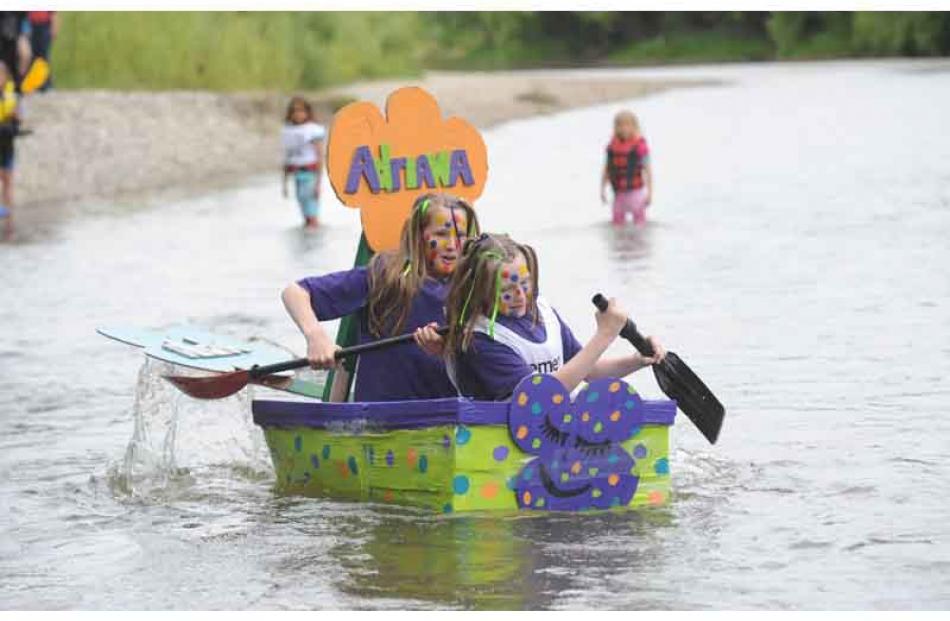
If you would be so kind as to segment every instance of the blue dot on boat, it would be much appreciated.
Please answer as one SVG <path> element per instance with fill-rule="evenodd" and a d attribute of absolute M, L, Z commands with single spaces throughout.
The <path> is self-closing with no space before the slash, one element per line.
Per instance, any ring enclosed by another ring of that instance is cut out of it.
<path fill-rule="evenodd" d="M 447 514 L 453 512 L 453 507 L 451 503 L 445 503 L 447 504 L 443 505 L 442 511 Z"/>
<path fill-rule="evenodd" d="M 586 402 L 591 403 L 596 402 L 599 398 L 599 393 L 595 391 L 587 395 Z"/>
<path fill-rule="evenodd" d="M 355 457 L 350 456 L 347 461 L 348 467 L 352 474 L 358 474 L 358 466 Z"/>
<path fill-rule="evenodd" d="M 633 409 L 635 406 L 635 401 L 631 399 L 628 399 L 624 404 L 627 409 Z"/>
<path fill-rule="evenodd" d="M 330 446 L 328 445 L 324 445 L 322 449 L 322 456 L 324 460 L 328 459 L 330 454 Z"/>
<path fill-rule="evenodd" d="M 385 459 L 387 466 L 393 466 L 395 458 L 392 450 L 388 450 Z"/>
<path fill-rule="evenodd" d="M 657 474 L 665 475 L 669 473 L 669 465 L 668 460 L 665 456 L 661 458 L 657 459 L 654 465 L 654 469 Z"/>
<path fill-rule="evenodd" d="M 419 458 L 418 467 L 420 472 L 423 473 L 427 472 L 428 466 L 428 461 L 427 456 L 423 455 Z"/>
<path fill-rule="evenodd" d="M 302 437 L 298 435 L 294 437 L 294 447 L 295 451 L 300 452 L 302 449 Z"/>
<path fill-rule="evenodd" d="M 314 469 L 315 468 L 316 469 L 320 467 L 319 457 L 315 454 L 311 454 L 310 457 L 310 461 Z"/>
<path fill-rule="evenodd" d="M 619 456 L 617 454 L 613 453 L 609 455 L 608 460 L 609 464 L 614 464 L 619 460 Z"/>
<path fill-rule="evenodd" d="M 453 491 L 457 494 L 461 495 L 467 493 L 470 485 L 468 477 L 461 475 L 457 475 L 453 480 Z"/>
<path fill-rule="evenodd" d="M 456 445 L 464 445 L 470 440 L 471 436 L 471 431 L 467 428 L 463 426 L 459 426 L 456 430 Z"/>
<path fill-rule="evenodd" d="M 536 415 L 540 415 L 542 412 L 542 407 L 540 403 L 538 402 L 534 402 L 531 407 L 531 410 L 532 414 Z"/>
<path fill-rule="evenodd" d="M 507 457 L 509 453 L 508 447 L 503 445 L 495 447 L 492 454 L 494 459 L 497 461 L 504 461 Z"/>
<path fill-rule="evenodd" d="M 647 448 L 642 444 L 638 444 L 634 449 L 633 454 L 635 458 L 641 459 L 647 455 Z"/>

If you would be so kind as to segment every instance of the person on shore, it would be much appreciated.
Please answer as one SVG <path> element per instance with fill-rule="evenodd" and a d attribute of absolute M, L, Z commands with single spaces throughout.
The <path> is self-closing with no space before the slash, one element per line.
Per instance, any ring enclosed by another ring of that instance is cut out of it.
<path fill-rule="evenodd" d="M 18 100 L 12 75 L 5 62 L 0 59 L 0 217 L 4 224 L 3 235 L 4 239 L 10 239 L 14 233 L 13 212 L 13 180 L 14 158 L 14 143 L 18 129 L 17 107 Z"/>
<path fill-rule="evenodd" d="M 29 31 L 29 24 L 26 11 L 0 11 L 0 61 L 5 62 L 10 78 L 14 83 L 16 92 L 20 93 L 20 83 L 31 61 L 31 48 L 28 35 Z"/>
<path fill-rule="evenodd" d="M 402 228 L 400 248 L 375 255 L 368 266 L 299 280 L 284 288 L 282 299 L 288 312 L 307 340 L 307 357 L 314 368 L 330 368 L 336 365 L 334 354 L 339 348 L 320 323 L 358 312 L 360 344 L 414 330 L 418 335 L 420 327 L 444 324 L 444 307 L 450 277 L 454 271 L 465 240 L 480 231 L 474 208 L 466 201 L 447 194 L 429 193 L 417 198 Z M 412 342 L 360 355 L 354 392 L 355 401 L 391 401 L 457 396 L 441 359 L 429 355 Z"/>
<path fill-rule="evenodd" d="M 30 41 L 33 54 L 35 58 L 41 58 L 49 64 L 52 44 L 57 35 L 59 18 L 56 11 L 28 11 L 27 16 L 30 29 Z M 39 90 L 43 92 L 47 91 L 54 85 L 51 71 L 48 77 Z"/>
<path fill-rule="evenodd" d="M 622 377 L 662 360 L 666 352 L 656 339 L 648 337 L 656 352 L 654 357 L 644 357 L 637 353 L 604 359 L 603 355 L 625 324 L 628 314 L 612 299 L 606 311 L 596 313 L 597 331 L 586 345 L 581 346 L 570 329 L 557 312 L 538 292 L 539 267 L 535 251 L 528 245 L 516 243 L 507 236 L 483 234 L 465 244 L 446 302 L 446 314 L 449 330 L 443 344 L 431 328 L 424 329 L 421 338 L 428 353 L 443 353 L 449 373 L 460 394 L 479 400 L 506 400 L 521 380 L 535 372 L 552 374 L 571 392 L 581 381 L 607 377 Z"/>
<path fill-rule="evenodd" d="M 294 178 L 296 195 L 304 220 L 305 229 L 312 230 L 318 228 L 318 220 L 322 165 L 323 140 L 326 133 L 323 126 L 315 122 L 310 104 L 303 97 L 293 97 L 288 106 L 285 117 L 285 122 L 282 132 L 282 140 L 284 151 L 283 196 L 288 196 L 287 182 L 290 177 Z"/>
<path fill-rule="evenodd" d="M 637 116 L 627 110 L 621 110 L 614 118 L 614 134 L 607 148 L 607 158 L 601 181 L 601 199 L 603 203 L 607 202 L 606 188 L 609 183 L 614 193 L 612 222 L 615 226 L 625 224 L 627 214 L 632 214 L 635 226 L 643 226 L 646 222 L 646 210 L 652 202 L 653 178 L 648 145 L 642 134 Z"/>

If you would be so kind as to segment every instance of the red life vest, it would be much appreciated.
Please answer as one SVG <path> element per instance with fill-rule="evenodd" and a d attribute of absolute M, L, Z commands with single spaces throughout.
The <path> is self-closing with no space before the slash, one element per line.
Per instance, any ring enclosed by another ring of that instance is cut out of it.
<path fill-rule="evenodd" d="M 607 147 L 607 167 L 609 179 L 614 191 L 627 191 L 643 187 L 643 171 L 647 149 L 645 141 L 642 136 L 624 142 L 615 136 Z"/>

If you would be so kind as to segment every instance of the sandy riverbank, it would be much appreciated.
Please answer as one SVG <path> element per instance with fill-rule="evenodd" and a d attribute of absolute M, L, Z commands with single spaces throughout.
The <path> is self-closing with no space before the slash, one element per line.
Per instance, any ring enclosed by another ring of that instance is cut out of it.
<path fill-rule="evenodd" d="M 30 97 L 25 103 L 26 124 L 34 133 L 17 141 L 16 200 L 22 206 L 97 197 L 126 196 L 168 189 L 222 187 L 252 175 L 274 171 L 275 179 L 280 166 L 279 130 L 287 95 L 279 93 L 59 91 Z M 336 105 L 351 99 L 369 100 L 382 105 L 388 92 L 409 84 L 423 86 L 438 98 L 446 115 L 462 115 L 483 129 L 509 120 L 602 103 L 625 100 L 697 82 L 597 78 L 569 72 L 502 72 L 498 73 L 433 73 L 420 80 L 398 80 L 358 83 L 307 95 L 314 101 L 323 122 L 328 123 Z"/>

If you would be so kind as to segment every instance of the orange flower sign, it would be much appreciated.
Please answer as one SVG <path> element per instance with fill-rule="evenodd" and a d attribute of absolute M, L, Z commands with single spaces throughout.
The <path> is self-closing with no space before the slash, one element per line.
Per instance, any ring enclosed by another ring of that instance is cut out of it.
<path fill-rule="evenodd" d="M 363 229 L 370 247 L 377 252 L 398 247 L 400 231 L 416 197 L 424 193 L 444 191 L 474 202 L 483 192 L 488 170 L 486 147 L 477 129 L 460 117 L 443 118 L 438 104 L 431 94 L 416 86 L 395 90 L 387 99 L 385 119 L 376 106 L 365 101 L 347 105 L 336 114 L 332 123 L 328 145 L 327 168 L 332 187 L 340 200 L 347 206 L 360 209 Z"/>

